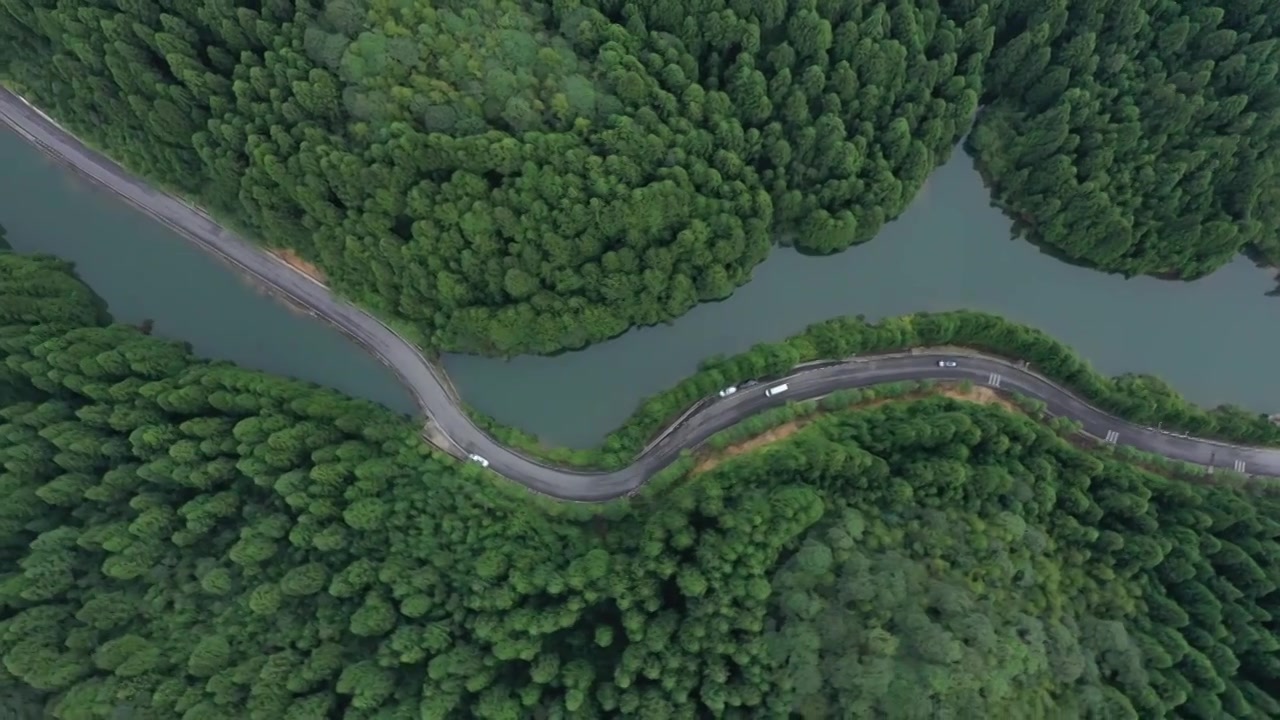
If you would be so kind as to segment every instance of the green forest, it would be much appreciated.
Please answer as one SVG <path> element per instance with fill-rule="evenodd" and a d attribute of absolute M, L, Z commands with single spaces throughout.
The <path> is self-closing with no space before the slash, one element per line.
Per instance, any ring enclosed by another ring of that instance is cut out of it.
<path fill-rule="evenodd" d="M 703 458 L 715 466 L 605 506 L 541 503 L 474 464 L 460 464 L 425 447 L 414 424 L 378 406 L 314 386 L 195 358 L 183 346 L 110 321 L 101 303 L 62 260 L 0 252 L 0 556 L 0 705 L 20 718 L 229 720 L 635 718 L 892 718 L 1072 716 L 1088 719 L 1280 717 L 1280 641 L 1275 616 L 1280 570 L 1280 499 L 1258 488 L 1175 481 L 1080 446 L 1018 412 L 935 396 L 828 411 L 789 437 L 751 453 Z"/>
<path fill-rule="evenodd" d="M 471 409 L 473 419 L 503 443 L 557 464 L 582 468 L 615 469 L 629 465 L 650 442 L 680 416 L 696 406 L 714 400 L 719 389 L 754 381 L 772 381 L 790 375 L 800 364 L 942 348 L 961 353 L 971 350 L 998 357 L 1038 374 L 1105 412 L 1139 425 L 1160 426 L 1172 432 L 1241 445 L 1280 447 L 1280 425 L 1267 414 L 1226 403 L 1209 409 L 1187 399 L 1161 377 L 1131 372 L 1112 377 L 1102 374 L 1072 348 L 1042 330 L 987 313 L 959 310 L 942 312 L 924 312 L 869 321 L 863 315 L 832 318 L 814 324 L 782 341 L 760 343 L 737 355 L 705 357 L 694 374 L 641 402 L 631 416 L 594 448 L 578 449 L 544 445 L 535 435 L 499 422 Z"/>
<path fill-rule="evenodd" d="M 859 2 L 824 0 L 552 0 L 259 2 L 0 0 L 0 78 L 129 167 L 198 202 L 272 246 L 293 248 L 322 268 L 335 289 L 412 333 L 425 347 L 497 354 L 559 351 L 606 339 L 633 326 L 672 320 L 698 303 L 728 296 L 779 241 L 822 254 L 871 239 L 886 221 L 900 214 L 976 120 L 970 141 L 1000 200 L 1040 240 L 1068 256 L 1109 270 L 1194 276 L 1219 266 L 1245 247 L 1279 260 L 1280 201 L 1275 181 L 1280 19 L 1259 0 L 890 0 Z"/>
<path fill-rule="evenodd" d="M 1280 15 L 1267 0 L 1104 2 L 1070 0 L 1011 3 L 984 90 L 991 99 L 969 141 L 983 165 L 1001 203 L 1028 227 L 1032 237 L 1075 259 L 1107 270 L 1188 278 L 1208 274 L 1245 249 L 1273 264 L 1280 263 L 1280 50 Z"/>

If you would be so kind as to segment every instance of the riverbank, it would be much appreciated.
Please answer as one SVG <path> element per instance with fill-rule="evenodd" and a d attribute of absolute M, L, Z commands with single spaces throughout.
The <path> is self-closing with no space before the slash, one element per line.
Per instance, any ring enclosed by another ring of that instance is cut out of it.
<path fill-rule="evenodd" d="M 1009 219 L 991 205 L 970 158 L 958 151 L 948 164 L 938 169 L 906 214 L 871 242 L 837 255 L 815 258 L 778 248 L 755 272 L 753 280 L 724 302 L 700 305 L 672 324 L 632 331 L 617 339 L 558 357 L 523 356 L 508 360 L 461 355 L 432 357 L 446 386 L 454 384 L 467 405 L 503 424 L 536 434 L 547 447 L 596 448 L 648 398 L 662 393 L 695 371 L 708 358 L 744 352 L 757 342 L 787 337 L 818 321 L 857 310 L 874 320 L 922 311 L 975 307 L 1042 330 L 1069 346 L 1107 376 L 1139 371 L 1164 378 L 1191 400 L 1209 406 L 1230 400 L 1258 413 L 1280 410 L 1280 384 L 1273 383 L 1269 359 L 1280 352 L 1280 337 L 1264 332 L 1280 318 L 1280 306 L 1264 294 L 1275 287 L 1274 279 L 1244 259 L 1200 282 L 1174 283 L 1146 278 L 1130 280 L 1064 265 L 1024 242 L 1009 239 Z M 161 246 L 162 230 L 139 227 L 129 212 L 103 212 L 49 164 L 10 152 L 4 158 L 14 168 L 8 191 L 10 216 L 49 249 L 81 265 L 135 325 L 152 313 L 129 317 L 128 307 L 158 307 L 157 330 L 194 343 L 204 353 L 273 372 L 314 380 L 410 413 L 417 406 L 382 377 L 329 340 L 299 341 L 328 333 L 277 322 L 275 335 L 223 332 L 221 324 L 255 328 L 269 310 L 242 311 L 212 286 L 225 287 L 217 262 L 204 271 L 176 237 Z M 190 275 L 191 285 L 168 282 L 170 266 Z M 239 271 L 237 285 L 271 288 Z M 79 230 L 64 208 L 87 211 Z M 217 317 L 187 307 L 195 301 L 218 311 Z M 60 236 L 101 237 L 93 243 L 69 241 Z M 391 327 L 418 346 L 410 329 Z"/>
<path fill-rule="evenodd" d="M 434 367 L 413 342 L 369 313 L 334 296 L 327 287 L 220 224 L 211 215 L 183 199 L 153 187 L 89 147 L 19 96 L 0 88 L 0 120 L 55 161 L 73 170 L 77 175 L 110 192 L 193 245 L 231 267 L 276 296 L 324 320 L 393 371 L 424 413 L 433 406 L 449 415 L 447 425 L 471 425 L 460 412 L 448 413 L 453 404 L 439 400 L 449 396 Z"/>
<path fill-rule="evenodd" d="M 410 390 L 435 427 L 459 453 L 485 456 L 492 470 L 535 491 L 563 499 L 598 501 L 629 494 L 716 433 L 784 401 L 820 397 L 845 388 L 928 378 L 981 380 L 1005 373 L 1006 388 L 1046 402 L 1058 413 L 1079 419 L 1092 433 L 1110 435 L 1114 426 L 1128 426 L 1126 442 L 1188 462 L 1248 465 L 1259 473 L 1280 472 L 1280 454 L 1247 447 L 1229 447 L 1210 440 L 1177 439 L 1141 430 L 1079 399 L 1058 384 L 995 356 L 971 356 L 955 369 L 939 369 L 929 355 L 831 362 L 785 375 L 793 389 L 784 397 L 765 397 L 762 387 L 746 387 L 730 398 L 705 405 L 678 426 L 670 429 L 634 462 L 611 472 L 591 473 L 556 468 L 505 445 L 479 429 L 449 389 L 449 381 L 415 345 L 370 314 L 335 297 L 323 287 L 219 225 L 201 211 L 130 176 L 9 96 L 12 102 L 1 104 L 5 121 L 23 128 L 26 136 L 180 232 L 194 244 L 216 254 L 315 315 L 332 324 L 390 368 Z M 860 346 L 842 332 L 856 328 L 846 320 L 825 332 L 816 324 L 819 334 L 810 340 L 762 345 L 746 355 L 749 365 L 727 366 L 724 360 L 707 361 L 693 383 L 682 383 L 644 406 L 616 436 L 611 452 L 620 457 L 632 447 L 644 448 L 662 427 L 686 408 L 732 381 L 775 376 L 809 360 L 845 357 Z M 927 345 L 961 343 L 980 335 L 971 328 L 921 334 L 917 326 L 939 316 L 924 313 L 874 326 L 857 320 L 858 327 L 876 327 L 861 353 Z M 1013 345 L 1004 354 L 1014 357 L 1038 348 Z M 613 370 L 614 385 L 630 386 L 632 378 Z M 1066 346 L 1049 339 L 1047 346 L 1053 352 Z M 1003 347 L 992 340 L 983 349 Z"/>
<path fill-rule="evenodd" d="M 749 352 L 711 362 L 675 386 L 646 400 L 638 410 L 596 448 L 576 450 L 543 446 L 533 436 L 479 415 L 477 422 L 496 437 L 525 452 L 553 462 L 591 470 L 618 469 L 634 461 L 658 437 L 673 430 L 672 424 L 690 420 L 690 409 L 698 409 L 723 388 L 756 382 L 770 384 L 792 372 L 797 365 L 861 356 L 866 359 L 906 352 L 999 358 L 1083 398 L 1092 405 L 1136 425 L 1160 427 L 1175 434 L 1190 434 L 1210 441 L 1280 447 L 1280 427 L 1266 416 L 1228 405 L 1206 410 L 1187 400 L 1159 378 L 1141 375 L 1106 377 L 1066 345 L 1036 329 L 984 313 L 957 311 L 943 313 L 924 313 L 869 323 L 857 318 L 837 318 L 817 324 L 782 342 L 759 345 Z"/>
<path fill-rule="evenodd" d="M 798 417 L 787 419 L 779 417 L 776 424 L 755 434 L 744 428 L 742 433 L 746 439 L 736 439 L 736 428 L 725 432 L 723 438 L 714 438 L 704 445 L 694 467 L 694 472 L 708 472 L 731 458 L 757 451 L 789 438 L 812 423 L 827 415 L 832 408 L 820 402 L 814 404 L 814 412 L 801 412 Z M 1014 402 L 990 388 L 969 383 L 933 383 L 924 388 L 901 388 L 901 392 L 895 392 L 896 388 L 881 388 L 875 393 L 859 391 L 856 398 L 848 398 L 849 402 L 841 406 L 841 410 L 869 410 L 891 402 L 908 402 L 934 397 L 939 397 L 979 405 L 993 405 L 1010 412 L 1026 412 Z"/>

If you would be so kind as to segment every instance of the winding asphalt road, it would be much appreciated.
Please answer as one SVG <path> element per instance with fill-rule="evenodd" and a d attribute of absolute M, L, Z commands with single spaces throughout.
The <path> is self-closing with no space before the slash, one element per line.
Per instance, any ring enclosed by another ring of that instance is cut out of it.
<path fill-rule="evenodd" d="M 1280 476 L 1280 450 L 1237 446 L 1175 435 L 1130 424 L 1093 407 L 1043 376 L 1003 359 L 971 353 L 959 355 L 923 353 L 857 358 L 800 368 L 787 377 L 746 387 L 727 398 L 709 400 L 647 448 L 629 467 L 610 473 L 588 473 L 553 467 L 504 447 L 475 425 L 463 411 L 441 370 L 428 361 L 413 345 L 371 315 L 336 297 L 324 286 L 295 271 L 258 247 L 225 229 L 200 210 L 146 184 L 86 146 L 12 92 L 0 88 L 0 120 L 53 157 L 113 192 L 206 250 L 260 281 L 263 285 L 337 327 L 392 369 L 414 396 L 419 407 L 460 454 L 474 453 L 487 459 L 492 470 L 536 492 L 566 500 L 603 501 L 628 494 L 679 458 L 680 454 L 755 413 L 793 401 L 817 398 L 841 389 L 912 380 L 968 380 L 1043 401 L 1049 413 L 1079 421 L 1090 436 L 1181 461 L 1253 475 Z M 764 391 L 785 381 L 789 390 L 769 398 Z"/>

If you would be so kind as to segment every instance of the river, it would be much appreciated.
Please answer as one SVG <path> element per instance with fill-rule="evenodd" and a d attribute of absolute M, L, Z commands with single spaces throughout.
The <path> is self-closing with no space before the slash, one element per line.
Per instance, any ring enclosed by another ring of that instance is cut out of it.
<path fill-rule="evenodd" d="M 758 342 L 779 339 L 830 316 L 861 313 L 872 319 L 917 311 L 968 308 L 992 312 L 1041 328 L 1073 346 L 1105 373 L 1148 372 L 1162 376 L 1193 400 L 1210 405 L 1230 401 L 1262 412 L 1280 411 L 1280 383 L 1271 382 L 1272 363 L 1280 349 L 1280 338 L 1269 334 L 1280 314 L 1280 299 L 1264 295 L 1275 286 L 1271 275 L 1242 258 L 1207 278 L 1190 283 L 1112 276 L 1065 264 L 1010 236 L 1010 221 L 992 206 L 970 159 L 960 151 L 937 171 L 907 213 L 872 242 L 832 257 L 808 257 L 781 248 L 756 270 L 754 279 L 726 301 L 701 306 L 669 325 L 636 330 L 587 350 L 550 357 L 521 357 L 509 361 L 456 355 L 447 356 L 444 364 L 465 400 L 503 422 L 537 433 L 548 443 L 587 447 L 623 421 L 642 399 L 681 380 L 709 355 L 741 351 Z M 16 250 L 49 252 L 72 261 L 122 322 L 155 321 L 154 333 L 190 342 L 197 353 L 319 383 L 410 413 L 414 408 L 390 371 L 326 325 L 278 303 L 184 240 L 48 159 L 12 133 L 0 129 L 0 217 Z"/>
<path fill-rule="evenodd" d="M 115 320 L 136 324 L 152 318 L 154 335 L 187 341 L 198 355 L 234 361 L 247 367 L 307 380 L 375 401 L 400 412 L 413 413 L 417 409 L 392 372 L 335 329 L 275 299 L 228 267 L 103 189 L 53 161 L 5 127 L 0 128 L 0 223 L 6 227 L 8 243 L 17 251 L 43 251 L 74 262 L 79 275 L 106 301 Z"/>

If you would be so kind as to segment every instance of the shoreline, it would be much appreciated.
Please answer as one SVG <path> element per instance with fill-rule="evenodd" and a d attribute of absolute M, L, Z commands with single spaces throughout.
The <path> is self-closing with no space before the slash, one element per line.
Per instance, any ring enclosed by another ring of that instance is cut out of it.
<path fill-rule="evenodd" d="M 608 473 L 558 468 L 501 443 L 470 419 L 461 400 L 452 393 L 447 376 L 414 344 L 373 314 L 336 296 L 323 285 L 267 250 L 233 233 L 196 206 L 147 183 L 88 146 L 25 99 L 0 88 L 0 119 L 53 159 L 75 171 L 81 177 L 106 188 L 136 208 L 265 286 L 273 294 L 300 306 L 313 316 L 328 322 L 392 370 L 410 392 L 433 429 L 456 447 L 455 457 L 476 454 L 487 458 L 493 471 L 533 491 L 567 501 L 601 502 L 632 494 L 657 474 L 717 433 L 773 406 L 825 396 L 838 390 L 908 380 L 930 379 L 979 381 L 1004 373 L 1007 391 L 1041 400 L 1087 427 L 1089 432 L 1110 435 L 1112 427 L 1128 428 L 1126 443 L 1178 460 L 1202 464 L 1229 462 L 1229 458 L 1211 459 L 1212 448 L 1237 457 L 1236 468 L 1252 463 L 1256 474 L 1280 476 L 1280 449 L 1255 448 L 1196 439 L 1145 434 L 1131 423 L 1103 411 L 1042 376 L 1003 359 L 971 351 L 959 368 L 941 368 L 938 353 L 833 361 L 821 367 L 794 368 L 783 378 L 793 389 L 777 399 L 764 394 L 765 383 L 727 398 L 711 398 L 663 429 L 649 447 L 625 467 Z"/>

